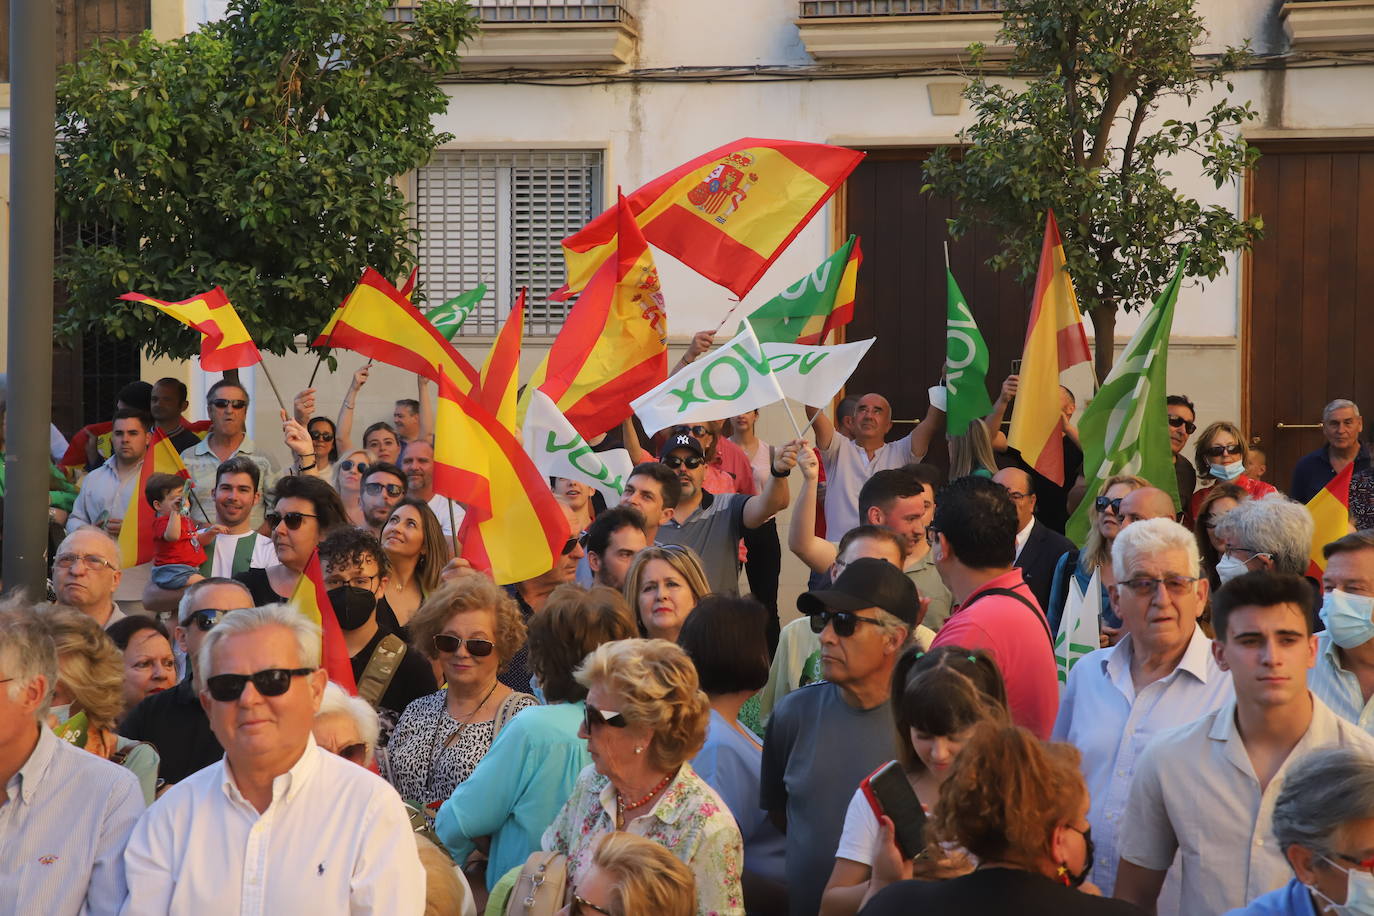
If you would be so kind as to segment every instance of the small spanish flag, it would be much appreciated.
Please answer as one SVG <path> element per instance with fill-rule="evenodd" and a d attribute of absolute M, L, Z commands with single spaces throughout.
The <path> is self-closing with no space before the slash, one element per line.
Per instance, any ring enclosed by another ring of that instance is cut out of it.
<path fill-rule="evenodd" d="M 1311 499 L 1306 506 L 1313 519 L 1314 525 L 1308 572 L 1309 577 L 1320 580 L 1327 564 L 1323 551 L 1325 545 L 1342 537 L 1351 531 L 1349 507 L 1349 492 L 1355 462 L 1351 462 Z"/>
<path fill-rule="evenodd" d="M 255 364 L 261 361 L 260 352 L 221 287 L 217 287 L 209 291 L 179 302 L 162 301 L 137 292 L 125 293 L 118 298 L 152 306 L 202 333 L 201 366 L 204 371 L 221 372 Z"/>
<path fill-rule="evenodd" d="M 517 432 L 517 391 L 519 383 L 519 366 L 527 290 L 522 288 L 516 302 L 492 346 L 480 372 L 480 391 L 477 401 L 512 433 Z"/>
<path fill-rule="evenodd" d="M 174 474 L 189 480 L 190 475 L 171 441 L 161 429 L 155 428 L 124 514 L 117 540 L 122 569 L 127 569 L 151 562 L 154 557 L 155 539 L 153 533 L 154 512 L 145 495 L 145 488 L 153 473 Z"/>
<path fill-rule="evenodd" d="M 322 637 L 322 664 L 330 680 L 345 688 L 352 696 L 357 693 L 350 657 L 324 584 L 317 548 L 311 555 L 287 605 L 300 614 L 320 626 Z"/>

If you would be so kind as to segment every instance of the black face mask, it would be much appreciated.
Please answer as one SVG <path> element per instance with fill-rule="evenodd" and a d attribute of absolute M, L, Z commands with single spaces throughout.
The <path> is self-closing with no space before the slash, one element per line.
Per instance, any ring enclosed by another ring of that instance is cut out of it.
<path fill-rule="evenodd" d="M 376 607 L 376 595 L 370 590 L 353 586 L 341 586 L 330 590 L 327 594 L 340 627 L 344 630 L 355 630 L 362 626 L 372 617 Z"/>
<path fill-rule="evenodd" d="M 1080 887 L 1086 882 L 1093 865 L 1095 850 L 1091 834 L 1091 826 L 1087 831 L 1082 832 L 1085 845 L 1085 863 L 1081 872 L 1077 874 L 1065 870 L 1065 876 L 1070 886 L 1074 888 Z"/>

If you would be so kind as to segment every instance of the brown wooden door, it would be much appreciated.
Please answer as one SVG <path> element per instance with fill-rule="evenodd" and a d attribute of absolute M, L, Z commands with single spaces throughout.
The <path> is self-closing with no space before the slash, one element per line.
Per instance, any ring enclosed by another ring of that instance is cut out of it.
<path fill-rule="evenodd" d="M 1250 438 L 1266 450 L 1269 480 L 1287 490 L 1296 460 L 1324 442 L 1319 426 L 1323 405 L 1340 396 L 1354 400 L 1367 416 L 1374 407 L 1374 360 L 1369 343 L 1374 339 L 1374 140 L 1344 141 L 1314 140 L 1258 143 L 1263 154 L 1247 185 L 1248 212 L 1264 217 L 1265 235 L 1245 261 L 1246 298 L 1242 321 L 1242 423 Z M 1374 435 L 1374 425 L 1368 425 L 1365 436 Z"/>
<path fill-rule="evenodd" d="M 846 333 L 847 339 L 878 338 L 845 390 L 851 394 L 877 392 L 889 397 L 897 420 L 912 420 L 925 415 L 928 387 L 939 381 L 946 348 L 946 283 L 943 244 L 949 240 L 946 222 L 956 211 L 952 200 L 921 192 L 927 149 L 873 149 L 847 180 L 844 198 L 846 232 L 860 234 L 864 258 L 857 283 L 855 316 Z M 996 251 L 997 239 L 992 229 L 976 229 L 949 247 L 950 265 L 990 350 L 989 393 L 994 400 L 1013 360 L 1022 354 L 1030 296 L 1007 272 L 993 272 L 984 263 Z M 891 439 L 910 433 L 911 423 L 897 423 Z M 946 466 L 944 449 L 934 448 L 929 460 Z"/>

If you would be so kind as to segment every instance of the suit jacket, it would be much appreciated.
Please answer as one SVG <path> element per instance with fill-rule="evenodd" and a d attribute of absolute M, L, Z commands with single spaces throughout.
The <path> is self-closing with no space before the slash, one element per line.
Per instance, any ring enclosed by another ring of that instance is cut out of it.
<path fill-rule="evenodd" d="M 1036 519 L 1026 543 L 1014 565 L 1022 570 L 1023 578 L 1043 608 L 1048 608 L 1054 573 L 1059 558 L 1067 551 L 1075 549 L 1075 545 L 1066 537 Z"/>

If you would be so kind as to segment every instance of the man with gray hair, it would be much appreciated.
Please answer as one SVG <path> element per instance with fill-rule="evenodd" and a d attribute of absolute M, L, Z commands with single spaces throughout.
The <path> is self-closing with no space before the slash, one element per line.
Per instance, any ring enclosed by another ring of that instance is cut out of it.
<path fill-rule="evenodd" d="M 1304 576 L 1309 566 L 1314 526 L 1312 516 L 1304 506 L 1278 494 L 1271 494 L 1260 499 L 1244 500 L 1235 508 L 1225 514 L 1216 526 L 1217 535 L 1228 545 L 1217 565 L 1217 574 L 1223 584 L 1247 572 L 1266 571 Z"/>
<path fill-rule="evenodd" d="M 1051 738 L 1071 743 L 1082 752 L 1082 767 L 1091 803 L 1088 818 L 1095 842 L 1092 881 L 1108 896 L 1115 884 L 1119 840 L 1135 763 L 1151 739 L 1160 732 L 1189 723 L 1233 699 L 1232 682 L 1213 658 L 1210 639 L 1196 623 L 1208 599 L 1208 580 L 1200 575 L 1200 560 L 1195 535 L 1170 518 L 1152 518 L 1123 527 L 1112 545 L 1112 564 L 1116 583 L 1108 589 L 1113 610 L 1121 617 L 1124 635 L 1116 645 L 1094 651 L 1079 660 L 1069 673 Z"/>
<path fill-rule="evenodd" d="M 1323 553 L 1327 563 L 1321 578 L 1324 592 L 1320 614 L 1326 629 L 1317 635 L 1317 662 L 1309 677 L 1310 690 L 1340 717 L 1374 734 L 1374 639 L 1374 531 L 1363 531 L 1346 535 L 1324 546 Z"/>
<path fill-rule="evenodd" d="M 93 526 L 82 526 L 69 533 L 58 546 L 53 562 L 53 584 L 58 601 L 87 615 L 104 628 L 127 616 L 116 604 L 115 595 L 123 576 L 117 544 L 106 532 Z"/>
<path fill-rule="evenodd" d="M 234 611 L 215 626 L 205 638 L 195 662 L 195 682 L 214 733 L 225 750 L 225 759 L 197 772 L 170 789 L 137 823 L 124 856 L 129 889 L 121 914 L 219 912 L 266 914 L 307 912 L 420 914 L 425 908 L 425 879 L 404 807 L 397 793 L 376 775 L 317 746 L 310 731 L 328 679 L 320 667 L 321 629 L 283 604 Z"/>
<path fill-rule="evenodd" d="M 58 916 L 117 913 L 127 890 L 122 855 L 127 840 L 145 805 L 137 777 L 130 771 L 57 738 L 46 722 L 58 672 L 55 644 L 37 612 L 13 599 L 0 606 L 0 757 L 0 910 Z"/>
<path fill-rule="evenodd" d="M 1359 408 L 1353 401 L 1341 398 L 1328 403 L 1322 412 L 1322 431 L 1327 444 L 1300 458 L 1294 468 L 1290 496 L 1299 503 L 1306 503 L 1347 466 L 1354 462 L 1354 473 L 1370 468 L 1370 456 L 1368 448 L 1360 439 L 1363 426 Z"/>

